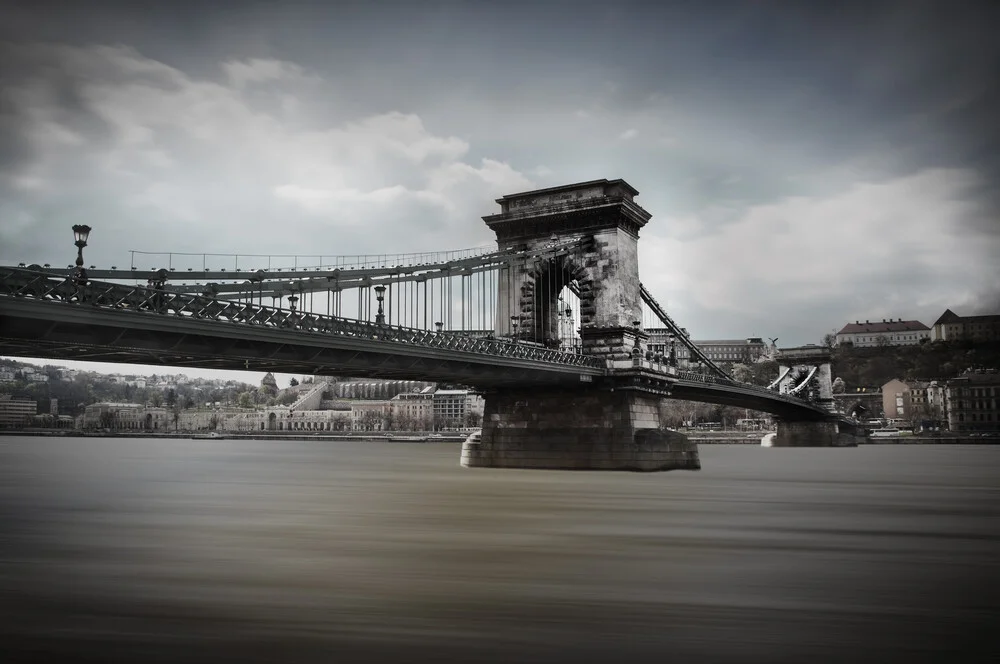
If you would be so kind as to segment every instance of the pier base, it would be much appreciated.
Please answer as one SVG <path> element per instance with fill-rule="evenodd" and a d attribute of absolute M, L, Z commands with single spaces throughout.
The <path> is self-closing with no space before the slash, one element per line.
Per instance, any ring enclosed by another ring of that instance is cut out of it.
<path fill-rule="evenodd" d="M 856 447 L 860 441 L 856 432 L 849 430 L 847 426 L 836 422 L 787 422 L 778 420 L 777 424 L 776 435 L 770 447 Z"/>
<path fill-rule="evenodd" d="M 615 470 L 648 472 L 678 469 L 699 470 L 700 466 L 697 444 L 678 432 L 659 430 L 659 397 L 629 391 L 561 390 L 510 390 L 486 394 L 482 436 L 480 442 L 467 442 L 463 445 L 461 463 L 467 467 L 573 470 Z"/>

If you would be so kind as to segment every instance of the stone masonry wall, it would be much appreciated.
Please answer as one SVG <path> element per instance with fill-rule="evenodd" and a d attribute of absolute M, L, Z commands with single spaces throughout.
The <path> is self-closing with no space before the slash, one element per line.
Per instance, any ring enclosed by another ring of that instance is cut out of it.
<path fill-rule="evenodd" d="M 847 447 L 856 446 L 859 441 L 853 432 L 841 431 L 840 426 L 835 422 L 789 422 L 778 420 L 773 447 Z"/>
<path fill-rule="evenodd" d="M 616 359 L 626 359 L 632 351 L 635 337 L 631 322 L 641 319 L 641 299 L 638 268 L 637 238 L 619 228 L 610 228 L 593 234 L 594 241 L 587 250 L 566 259 L 564 263 L 554 268 L 573 275 L 580 283 L 580 312 L 584 352 Z M 510 287 L 502 279 L 499 291 L 500 311 L 504 312 L 508 310 L 519 316 L 521 333 L 526 335 L 537 331 L 533 313 L 538 310 L 535 298 L 548 297 L 550 293 L 536 293 L 537 276 L 533 271 L 533 266 L 526 265 L 512 275 Z M 497 317 L 497 334 L 510 334 L 509 314 Z M 554 313 L 558 289 L 552 289 L 553 302 L 548 303 L 547 310 Z M 549 238 L 541 238 L 526 244 L 531 248 L 544 245 Z M 554 334 L 554 323 L 550 320 L 547 331 Z M 645 336 L 641 337 L 641 351 L 645 352 Z"/>
<path fill-rule="evenodd" d="M 683 436 L 659 431 L 659 398 L 630 391 L 590 390 L 510 390 L 486 395 L 482 441 L 477 445 L 463 447 L 463 465 L 493 467 L 551 469 L 589 469 L 649 471 L 699 467 L 697 447 Z"/>

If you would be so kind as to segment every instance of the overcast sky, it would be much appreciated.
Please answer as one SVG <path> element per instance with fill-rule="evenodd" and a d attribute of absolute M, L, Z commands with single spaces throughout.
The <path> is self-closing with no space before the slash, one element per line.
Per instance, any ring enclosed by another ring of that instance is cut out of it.
<path fill-rule="evenodd" d="M 957 2 L 547 2 L 230 2 L 5 3 L 0 16 L 0 263 L 70 263 L 74 257 L 70 225 L 93 225 L 87 264 L 126 266 L 130 250 L 260 254 L 396 253 L 481 246 L 495 239 L 480 218 L 498 211 L 494 198 L 517 191 L 599 178 L 623 178 L 640 191 L 637 201 L 654 216 L 640 237 L 640 278 L 694 338 L 778 337 L 780 346 L 813 342 L 854 319 L 915 318 L 929 325 L 948 307 L 961 314 L 1000 313 L 1000 144 L 998 3 Z"/>

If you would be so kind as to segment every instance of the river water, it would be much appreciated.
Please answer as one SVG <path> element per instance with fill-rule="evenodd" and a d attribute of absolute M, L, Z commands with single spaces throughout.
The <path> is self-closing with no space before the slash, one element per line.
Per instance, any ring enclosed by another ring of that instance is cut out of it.
<path fill-rule="evenodd" d="M 271 662 L 436 662 L 665 661 L 690 662 L 997 662 L 1000 613 L 1000 446 L 869 446 L 841 449 L 770 449 L 740 445 L 701 445 L 702 470 L 649 474 L 461 469 L 457 444 L 0 437 L 0 661 Z"/>

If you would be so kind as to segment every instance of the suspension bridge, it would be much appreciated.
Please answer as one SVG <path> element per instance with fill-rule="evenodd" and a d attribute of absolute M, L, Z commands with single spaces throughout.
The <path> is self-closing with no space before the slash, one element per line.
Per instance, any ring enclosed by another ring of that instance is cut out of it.
<path fill-rule="evenodd" d="M 638 279 L 638 233 L 651 216 L 633 200 L 638 192 L 622 180 L 598 180 L 502 197 L 500 213 L 483 217 L 498 239 L 495 247 L 417 254 L 295 257 L 132 253 L 129 269 L 84 269 L 81 250 L 72 272 L 37 264 L 0 267 L 0 353 L 13 356 L 383 378 L 401 378 L 465 384 L 483 392 L 486 402 L 482 441 L 463 450 L 463 464 L 477 466 L 655 470 L 698 467 L 696 446 L 659 427 L 658 407 L 664 397 L 740 406 L 772 413 L 779 418 L 778 444 L 851 444 L 853 425 L 832 412 L 829 359 L 820 348 L 787 349 L 778 355 L 782 371 L 769 388 L 737 382 L 698 348 Z M 651 352 L 648 344 L 652 331 L 688 348 L 699 369 L 680 369 L 670 354 Z M 168 267 L 141 269 L 135 262 L 153 258 Z M 232 267 L 208 268 L 209 259 L 232 261 Z"/>

